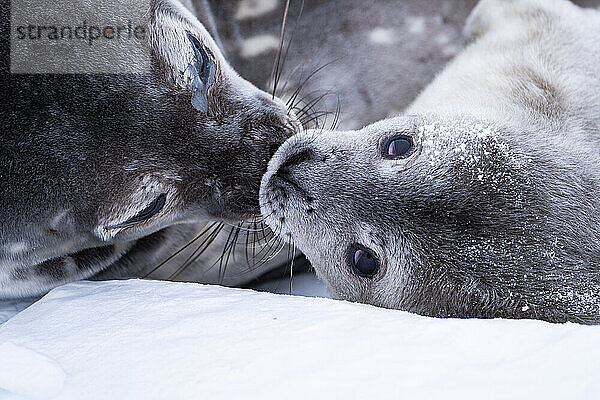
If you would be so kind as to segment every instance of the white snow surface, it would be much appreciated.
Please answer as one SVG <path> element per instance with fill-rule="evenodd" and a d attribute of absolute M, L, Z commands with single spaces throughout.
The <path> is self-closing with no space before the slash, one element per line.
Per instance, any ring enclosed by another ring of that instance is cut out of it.
<path fill-rule="evenodd" d="M 479 320 L 437 319 L 329 299 L 281 295 L 207 285 L 140 280 L 72 283 L 56 289 L 0 326 L 0 399 L 235 399 L 239 398 L 288 399 L 595 399 L 600 398 L 600 327 L 521 320 Z"/>

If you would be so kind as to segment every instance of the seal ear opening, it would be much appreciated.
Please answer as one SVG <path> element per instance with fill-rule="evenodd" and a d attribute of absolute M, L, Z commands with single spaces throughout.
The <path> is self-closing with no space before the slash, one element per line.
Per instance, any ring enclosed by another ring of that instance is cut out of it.
<path fill-rule="evenodd" d="M 166 80 L 178 87 L 192 92 L 192 105 L 198 110 L 205 113 L 208 109 L 207 91 L 215 81 L 216 72 L 219 65 L 225 62 L 215 42 L 203 25 L 182 5 L 178 2 L 173 0 L 153 0 L 151 6 L 148 27 L 148 43 L 152 51 L 154 59 L 158 63 L 159 73 L 163 74 Z"/>

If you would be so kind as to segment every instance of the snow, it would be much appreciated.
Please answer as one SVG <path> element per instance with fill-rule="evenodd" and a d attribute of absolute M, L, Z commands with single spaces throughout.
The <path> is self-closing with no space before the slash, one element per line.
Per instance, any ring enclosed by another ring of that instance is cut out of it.
<path fill-rule="evenodd" d="M 551 324 L 539 321 L 433 319 L 407 313 L 329 299 L 283 295 L 197 284 L 131 280 L 120 281 L 72 283 L 54 290 L 0 327 L 0 398 L 67 399 L 150 399 L 311 398 L 354 399 L 363 398 L 458 399 L 481 398 L 600 399 L 600 327 L 571 324 Z"/>
<path fill-rule="evenodd" d="M 318 280 L 315 274 L 310 272 L 302 272 L 293 274 L 292 284 L 290 286 L 290 279 L 289 274 L 280 278 L 254 284 L 249 287 L 256 290 L 273 293 L 312 297 L 321 297 L 332 298 L 322 281 Z M 5 300 L 0 300 L 0 326 L 7 320 L 39 299 L 41 297 L 34 297 L 30 298 Z"/>
<path fill-rule="evenodd" d="M 18 346 L 10 342 L 4 342 L 0 347 L 0 360 L 4 360 L 0 365 L 0 387 L 10 392 L 16 393 L 33 398 L 50 398 L 59 395 L 63 388 L 66 376 L 64 371 L 53 361 L 40 354 L 30 350 L 24 347 Z M 30 379 L 33 375 L 36 379 Z"/>

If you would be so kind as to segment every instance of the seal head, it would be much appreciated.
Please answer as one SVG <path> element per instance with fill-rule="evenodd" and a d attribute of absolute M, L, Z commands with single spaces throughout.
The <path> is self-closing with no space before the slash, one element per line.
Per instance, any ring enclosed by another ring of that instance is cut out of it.
<path fill-rule="evenodd" d="M 0 197 L 3 205 L 0 211 L 0 298 L 38 294 L 58 284 L 89 277 L 105 269 L 150 268 L 169 255 L 164 249 L 176 250 L 209 220 L 239 221 L 259 213 L 258 194 L 260 182 L 270 158 L 281 143 L 299 129 L 298 122 L 281 101 L 253 86 L 234 71 L 202 23 L 178 2 L 169 0 L 151 1 L 147 16 L 147 45 L 152 57 L 152 68 L 147 73 L 123 74 L 20 75 L 2 71 L 0 86 L 9 100 L 0 107 L 2 141 L 0 148 Z M 9 8 L 3 8 L 0 15 L 5 22 L 9 20 Z M 8 61 L 8 49 L 3 48 L 2 58 Z"/>
<path fill-rule="evenodd" d="M 306 255 L 334 295 L 338 298 L 411 311 L 430 316 L 538 318 L 554 321 L 597 322 L 600 276 L 595 266 L 600 262 L 598 239 L 598 200 L 587 195 L 598 190 L 599 177 L 566 167 L 544 150 L 519 140 L 521 132 L 481 122 L 468 117 L 447 119 L 430 116 L 405 116 L 386 120 L 353 132 L 312 131 L 290 138 L 276 153 L 262 182 L 261 195 L 262 211 L 272 229 L 298 246 Z M 572 227 L 590 227 L 579 232 Z"/>
<path fill-rule="evenodd" d="M 502 317 L 600 323 L 600 149 L 597 138 L 600 133 L 600 77 L 597 66 L 600 13 L 560 0 L 481 0 L 468 19 L 465 31 L 472 42 L 417 98 L 404 114 L 352 132 L 314 131 L 291 138 L 275 153 L 261 187 L 261 209 L 274 231 L 292 240 L 307 256 L 333 293 L 341 298 L 441 317 Z"/>

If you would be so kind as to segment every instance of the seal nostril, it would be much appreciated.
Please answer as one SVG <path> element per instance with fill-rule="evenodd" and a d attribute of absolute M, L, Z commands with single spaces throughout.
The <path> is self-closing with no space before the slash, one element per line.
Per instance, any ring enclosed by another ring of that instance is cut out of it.
<path fill-rule="evenodd" d="M 315 151 L 311 148 L 304 146 L 301 148 L 292 148 L 284 147 L 284 150 L 289 150 L 290 155 L 286 157 L 284 156 L 276 161 L 281 161 L 279 165 L 270 176 L 268 183 L 273 189 L 275 200 L 281 203 L 286 203 L 291 200 L 301 199 L 308 203 L 312 203 L 314 200 L 303 186 L 303 182 L 297 178 L 303 176 L 302 172 L 294 169 L 301 164 L 309 162 L 315 159 Z M 275 156 L 277 160 L 280 156 Z M 283 208 L 283 204 L 279 205 Z"/>
<path fill-rule="evenodd" d="M 284 173 L 292 167 L 296 166 L 304 162 L 309 161 L 314 158 L 314 152 L 310 149 L 306 149 L 294 154 L 284 161 L 279 168 L 278 173 L 280 172 Z"/>

